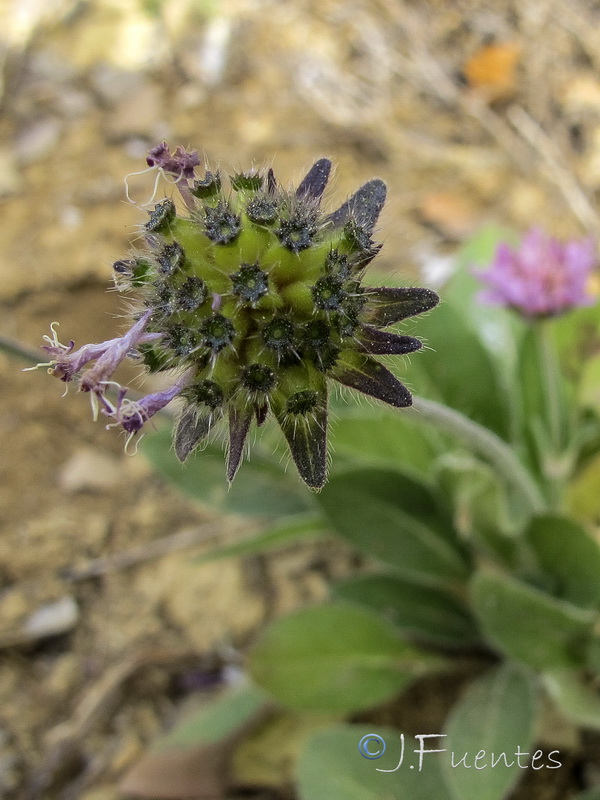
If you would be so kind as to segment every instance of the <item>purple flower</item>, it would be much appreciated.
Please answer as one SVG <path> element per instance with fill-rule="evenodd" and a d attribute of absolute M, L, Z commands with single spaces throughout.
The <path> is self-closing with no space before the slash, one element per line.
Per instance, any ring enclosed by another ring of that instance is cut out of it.
<path fill-rule="evenodd" d="M 152 311 L 148 310 L 142 315 L 123 336 L 114 338 L 101 343 L 87 344 L 76 350 L 73 339 L 67 345 L 60 343 L 53 323 L 51 327 L 52 335 L 43 337 L 49 343 L 42 348 L 53 358 L 30 369 L 46 366 L 49 373 L 67 383 L 80 375 L 79 390 L 92 393 L 92 405 L 96 416 L 99 403 L 105 414 L 113 417 L 129 433 L 137 433 L 146 421 L 170 402 L 182 389 L 185 384 L 178 382 L 165 391 L 149 395 L 138 402 L 125 400 L 126 391 L 111 379 L 118 366 L 129 356 L 133 355 L 137 346 L 157 341 L 163 335 L 155 332 L 148 333 L 145 329 L 151 319 Z M 118 399 L 115 406 L 106 396 L 106 391 L 109 386 L 117 387 Z M 93 361 L 94 365 L 82 372 L 83 368 Z"/>
<path fill-rule="evenodd" d="M 588 282 L 597 260 L 594 244 L 591 239 L 575 240 L 562 243 L 536 227 L 525 234 L 519 247 L 515 249 L 503 242 L 499 245 L 489 269 L 485 272 L 476 272 L 477 277 L 488 287 L 479 294 L 478 298 L 481 302 L 514 308 L 527 318 L 554 316 L 573 308 L 595 304 L 597 298 L 589 293 Z"/>
<path fill-rule="evenodd" d="M 53 358 L 47 362 L 40 363 L 26 371 L 44 366 L 48 367 L 48 372 L 64 382 L 71 382 L 89 362 L 96 360 L 96 364 L 83 374 L 80 385 L 81 391 L 98 391 L 102 384 L 109 381 L 118 366 L 137 345 L 151 342 L 161 337 L 160 333 L 146 333 L 145 328 L 151 317 L 151 311 L 146 311 L 125 335 L 99 343 L 87 344 L 76 350 L 74 341 L 70 340 L 67 345 L 60 343 L 53 323 L 51 327 L 52 335 L 43 337 L 49 344 L 41 346 L 43 350 Z"/>
<path fill-rule="evenodd" d="M 105 344 L 108 345 L 93 367 L 86 371 L 82 376 L 80 383 L 80 390 L 99 392 L 103 384 L 110 380 L 119 365 L 135 347 L 144 340 L 144 330 L 150 319 L 153 311 L 149 310 L 136 322 L 126 334 Z"/>
<path fill-rule="evenodd" d="M 186 384 L 185 377 L 176 382 L 167 389 L 149 394 L 138 401 L 131 401 L 125 398 L 127 389 L 120 389 L 116 405 L 112 405 L 106 397 L 102 396 L 103 413 L 115 419 L 115 424 L 121 425 L 128 434 L 137 434 L 146 422 L 165 407 L 182 391 Z"/>
<path fill-rule="evenodd" d="M 193 179 L 194 175 L 195 167 L 199 166 L 200 162 L 197 151 L 186 151 L 183 147 L 178 146 L 175 151 L 171 154 L 168 144 L 164 141 L 150 150 L 146 162 L 151 167 L 157 167 L 180 178 Z"/>

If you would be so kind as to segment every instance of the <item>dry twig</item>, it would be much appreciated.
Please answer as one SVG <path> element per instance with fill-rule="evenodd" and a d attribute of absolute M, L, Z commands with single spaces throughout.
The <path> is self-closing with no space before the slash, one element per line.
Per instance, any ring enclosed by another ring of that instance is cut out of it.
<path fill-rule="evenodd" d="M 223 518 L 194 527 L 188 528 L 178 532 L 129 549 L 125 551 L 96 558 L 79 567 L 70 567 L 62 571 L 62 578 L 74 582 L 100 576 L 113 571 L 127 568 L 190 547 L 206 542 L 218 537 L 223 529 Z"/>
<path fill-rule="evenodd" d="M 23 800 L 40 800 L 52 785 L 57 775 L 70 770 L 77 764 L 83 766 L 82 742 L 95 726 L 105 721 L 119 704 L 123 688 L 132 677 L 143 668 L 150 666 L 169 668 L 187 663 L 197 664 L 201 654 L 192 650 L 171 650 L 160 648 L 153 648 L 139 651 L 126 656 L 118 663 L 106 671 L 94 685 L 84 692 L 71 718 L 55 727 L 49 734 L 50 745 L 41 765 L 34 772 L 23 795 Z"/>
<path fill-rule="evenodd" d="M 541 158 L 546 166 L 545 174 L 558 187 L 573 213 L 586 229 L 595 234 L 600 234 L 600 219 L 573 173 L 563 162 L 561 155 L 552 140 L 526 110 L 519 106 L 513 105 L 507 110 L 508 117 L 515 128 L 531 146 Z"/>

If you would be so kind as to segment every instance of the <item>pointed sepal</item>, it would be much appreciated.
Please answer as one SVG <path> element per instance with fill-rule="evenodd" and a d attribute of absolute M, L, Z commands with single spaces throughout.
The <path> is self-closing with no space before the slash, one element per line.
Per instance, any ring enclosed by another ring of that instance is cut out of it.
<path fill-rule="evenodd" d="M 282 409 L 275 414 L 282 431 L 286 439 L 293 459 L 300 475 L 304 482 L 312 489 L 321 489 L 327 480 L 327 403 L 326 398 L 321 400 L 311 411 L 304 414 L 291 414 Z"/>
<path fill-rule="evenodd" d="M 188 407 L 181 415 L 175 429 L 174 440 L 174 447 L 177 458 L 184 463 L 188 457 L 205 438 L 209 433 L 213 425 L 222 414 L 221 409 L 204 409 L 200 412 L 194 407 Z"/>
<path fill-rule="evenodd" d="M 315 200 L 320 200 L 328 182 L 332 164 L 330 160 L 326 158 L 322 158 L 315 163 L 309 171 L 296 190 L 296 195 L 299 199 L 308 198 Z"/>
<path fill-rule="evenodd" d="M 374 355 L 401 355 L 414 352 L 422 348 L 422 342 L 414 337 L 396 334 L 367 325 L 361 325 L 356 333 L 356 337 L 359 343 L 360 349 L 367 353 Z"/>
<path fill-rule="evenodd" d="M 230 484 L 232 482 L 240 466 L 244 450 L 244 447 L 254 412 L 253 407 L 249 404 L 245 407 L 240 408 L 235 405 L 231 405 L 229 409 L 229 444 L 227 460 L 227 479 Z"/>
<path fill-rule="evenodd" d="M 439 302 L 439 296 L 430 289 L 416 287 L 382 288 L 369 288 L 363 291 L 367 298 L 363 316 L 365 322 L 377 327 L 386 327 L 407 318 L 427 311 L 435 307 Z"/>
<path fill-rule="evenodd" d="M 374 179 L 366 183 L 361 187 L 336 211 L 329 215 L 328 220 L 335 228 L 342 227 L 351 220 L 367 233 L 372 233 L 385 202 L 387 189 L 385 183 L 379 179 Z"/>
<path fill-rule="evenodd" d="M 412 405 L 412 396 L 408 390 L 393 374 L 377 361 L 369 356 L 358 352 L 352 352 L 344 355 L 328 375 L 344 385 L 380 400 L 394 407 L 407 407 Z"/>
<path fill-rule="evenodd" d="M 328 401 L 325 375 L 308 364 L 290 368 L 282 377 L 270 398 L 270 406 L 287 441 L 292 456 L 301 477 L 310 488 L 319 489 L 324 485 L 327 477 L 327 405 Z"/>

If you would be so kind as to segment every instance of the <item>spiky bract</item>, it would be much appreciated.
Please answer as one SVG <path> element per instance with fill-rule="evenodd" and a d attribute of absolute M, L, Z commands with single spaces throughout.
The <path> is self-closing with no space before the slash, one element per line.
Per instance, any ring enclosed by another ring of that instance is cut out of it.
<path fill-rule="evenodd" d="M 217 171 L 196 179 L 197 155 L 178 148 L 172 155 L 165 143 L 150 151 L 148 163 L 173 176 L 187 208 L 183 214 L 169 198 L 154 206 L 145 225 L 147 253 L 114 263 L 117 286 L 134 289 L 146 311 L 137 318 L 145 320 L 131 346 L 137 346 L 148 371 L 178 370 L 177 391 L 185 405 L 175 429 L 175 451 L 182 461 L 206 438 L 217 419 L 228 417 L 230 435 L 227 476 L 231 482 L 242 459 L 246 437 L 254 419 L 261 426 L 270 410 L 280 425 L 303 480 L 314 489 L 326 481 L 327 445 L 327 379 L 331 379 L 397 407 L 410 406 L 411 394 L 373 355 L 410 353 L 422 347 L 419 340 L 380 329 L 434 307 L 439 299 L 432 290 L 413 288 L 363 288 L 363 272 L 381 248 L 371 239 L 387 190 L 382 180 L 370 180 L 334 213 L 324 214 L 319 206 L 332 166 L 328 159 L 319 159 L 293 193 L 278 185 L 271 170 L 233 175 L 227 184 Z M 148 417 L 147 408 L 158 408 L 167 395 L 158 393 L 158 401 L 127 407 L 123 392 L 116 406 L 105 398 L 105 385 L 111 374 L 101 370 L 86 382 L 86 375 L 96 369 L 100 359 L 82 378 L 82 388 L 97 392 L 103 411 L 134 434 Z M 64 379 L 71 352 L 52 340 L 53 371 Z"/>

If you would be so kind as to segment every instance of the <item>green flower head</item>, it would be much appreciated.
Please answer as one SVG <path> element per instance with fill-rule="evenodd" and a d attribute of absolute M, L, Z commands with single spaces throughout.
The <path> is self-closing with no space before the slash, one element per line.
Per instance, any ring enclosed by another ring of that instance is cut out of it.
<path fill-rule="evenodd" d="M 361 285 L 365 270 L 382 247 L 371 238 L 386 196 L 386 185 L 378 179 L 367 182 L 334 213 L 320 209 L 332 162 L 319 159 L 293 192 L 280 187 L 271 169 L 232 175 L 227 183 L 217 171 L 197 178 L 198 155 L 178 147 L 173 154 L 164 142 L 149 152 L 148 163 L 175 182 L 186 208 L 182 213 L 170 198 L 156 204 L 145 225 L 146 252 L 114 264 L 117 287 L 131 290 L 140 310 L 126 335 L 98 345 L 86 345 L 78 350 L 47 336 L 50 372 L 67 382 L 78 376 L 81 390 L 91 392 L 95 404 L 133 437 L 148 419 L 178 395 L 185 402 L 174 431 L 174 449 L 182 462 L 204 441 L 219 419 L 226 416 L 230 432 L 226 476 L 231 482 L 239 468 L 251 425 L 261 426 L 270 412 L 277 419 L 302 479 L 312 488 L 322 487 L 327 473 L 328 382 L 335 381 L 398 408 L 411 405 L 410 392 L 374 356 L 412 353 L 421 347 L 420 340 L 385 330 L 396 322 L 433 308 L 438 302 L 437 294 L 425 288 L 374 288 Z M 149 372 L 172 370 L 176 376 L 172 387 L 135 402 L 126 399 L 126 389 L 120 389 L 115 403 L 105 393 L 118 363 L 131 354 L 141 357 Z"/>

